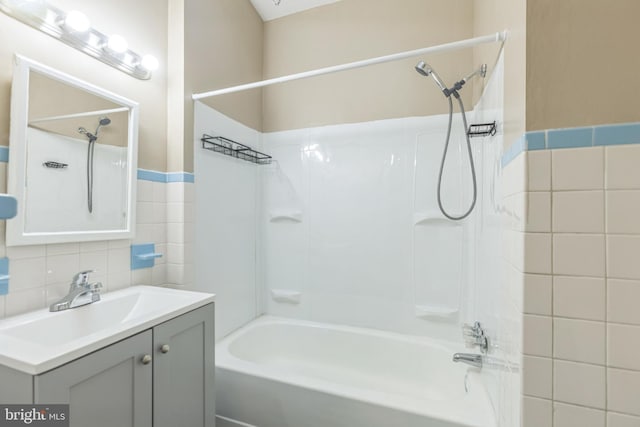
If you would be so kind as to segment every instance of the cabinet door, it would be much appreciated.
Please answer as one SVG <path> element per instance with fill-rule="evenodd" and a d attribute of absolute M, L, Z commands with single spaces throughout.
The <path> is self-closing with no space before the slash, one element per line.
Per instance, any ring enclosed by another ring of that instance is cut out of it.
<path fill-rule="evenodd" d="M 157 326 L 153 330 L 154 352 L 154 427 L 213 427 L 215 423 L 215 405 L 213 389 L 214 373 L 214 304 L 210 304 Z"/>
<path fill-rule="evenodd" d="M 34 395 L 35 403 L 48 404 L 70 404 L 70 427 L 152 427 L 152 363 L 147 359 L 145 364 L 141 359 L 146 355 L 150 355 L 152 347 L 152 332 L 149 330 L 119 342 L 48 372 L 34 377 Z"/>

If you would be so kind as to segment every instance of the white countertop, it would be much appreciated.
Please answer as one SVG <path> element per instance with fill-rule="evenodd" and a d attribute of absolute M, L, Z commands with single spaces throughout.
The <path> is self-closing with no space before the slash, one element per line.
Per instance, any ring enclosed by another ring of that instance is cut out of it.
<path fill-rule="evenodd" d="M 135 286 L 102 295 L 100 301 L 80 307 L 53 313 L 44 309 L 0 320 L 0 364 L 31 375 L 36 375 L 47 371 L 178 316 L 213 302 L 216 295 L 206 293 L 187 291 L 151 286 Z"/>

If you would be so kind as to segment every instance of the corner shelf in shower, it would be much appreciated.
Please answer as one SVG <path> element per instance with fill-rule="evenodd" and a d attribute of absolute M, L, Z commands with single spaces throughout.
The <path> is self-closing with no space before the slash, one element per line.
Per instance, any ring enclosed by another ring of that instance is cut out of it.
<path fill-rule="evenodd" d="M 272 163 L 272 156 L 266 154 L 258 151 L 248 146 L 227 138 L 220 136 L 211 136 L 204 133 L 201 139 L 202 143 L 202 148 L 223 154 L 232 157 L 258 164 L 266 165 Z"/>
<path fill-rule="evenodd" d="M 427 211 L 425 212 L 418 212 L 414 213 L 413 218 L 413 222 L 414 226 L 423 225 L 428 225 L 436 223 L 440 225 L 450 227 L 455 227 L 463 225 L 460 221 L 453 221 L 449 220 L 445 217 L 438 211 Z"/>

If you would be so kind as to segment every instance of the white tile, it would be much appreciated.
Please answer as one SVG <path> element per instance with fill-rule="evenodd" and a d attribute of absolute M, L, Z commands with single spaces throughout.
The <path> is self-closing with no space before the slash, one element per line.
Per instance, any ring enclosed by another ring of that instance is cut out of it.
<path fill-rule="evenodd" d="M 607 395 L 608 409 L 615 412 L 620 412 L 635 415 L 640 415 L 640 400 L 638 397 L 638 390 L 640 390 L 640 372 L 616 369 L 607 369 Z"/>
<path fill-rule="evenodd" d="M 608 324 L 607 329 L 607 364 L 611 367 L 636 370 L 640 370 L 640 326 L 623 325 L 615 324 Z"/>
<path fill-rule="evenodd" d="M 534 398 L 525 396 L 523 399 L 522 410 L 522 427 L 552 427 L 552 402 L 549 400 Z"/>
<path fill-rule="evenodd" d="M 193 203 L 184 203 L 184 222 L 195 222 L 195 204 Z"/>
<path fill-rule="evenodd" d="M 37 288 L 10 292 L 6 297 L 6 306 L 5 308 L 6 316 L 11 316 L 39 309 L 44 308 L 46 303 L 46 294 L 44 286 Z"/>
<path fill-rule="evenodd" d="M 607 317 L 609 322 L 629 323 L 630 324 L 640 325 L 640 311 L 637 306 L 636 302 L 640 300 L 640 281 L 623 280 L 615 279 L 609 279 L 607 282 Z"/>
<path fill-rule="evenodd" d="M 155 219 L 154 204 L 153 202 L 138 202 L 136 209 L 136 220 L 137 224 L 149 224 L 156 223 Z"/>
<path fill-rule="evenodd" d="M 552 315 L 552 277 L 547 275 L 542 275 L 524 274 L 524 311 L 529 314 L 548 315 Z"/>
<path fill-rule="evenodd" d="M 46 245 L 30 245 L 28 246 L 15 246 L 7 247 L 7 257 L 11 260 L 42 257 L 46 256 Z"/>
<path fill-rule="evenodd" d="M 146 268 L 144 269 L 131 270 L 131 286 L 142 285 L 152 285 L 152 268 Z"/>
<path fill-rule="evenodd" d="M 640 417 L 636 417 L 628 415 L 615 413 L 613 412 L 607 412 L 607 427 L 640 427 Z"/>
<path fill-rule="evenodd" d="M 152 273 L 151 284 L 155 286 L 167 284 L 166 273 L 166 264 L 157 264 L 151 269 Z"/>
<path fill-rule="evenodd" d="M 554 234 L 553 249 L 553 274 L 583 276 L 604 277 L 605 271 L 605 244 L 604 235 L 568 234 Z"/>
<path fill-rule="evenodd" d="M 565 276 L 555 276 L 553 279 L 553 314 L 557 316 L 593 320 L 605 320 L 605 280 L 600 278 L 596 278 Z"/>
<path fill-rule="evenodd" d="M 558 401 L 586 406 L 599 409 L 605 409 L 605 368 L 600 366 L 556 360 L 554 362 L 554 399 Z"/>
<path fill-rule="evenodd" d="M 640 253 L 640 236 L 610 235 L 607 238 L 607 270 L 608 276 L 612 278 L 633 279 L 640 279 L 640 263 L 638 257 Z"/>
<path fill-rule="evenodd" d="M 195 228 L 193 223 L 187 223 L 184 223 L 184 242 L 186 243 L 190 243 L 194 242 L 195 232 Z"/>
<path fill-rule="evenodd" d="M 640 234 L 640 191 L 622 190 L 616 191 L 612 190 L 607 192 L 606 197 L 607 219 L 607 233 L 626 234 Z"/>
<path fill-rule="evenodd" d="M 640 189 L 640 170 L 638 170 L 638 164 L 640 164 L 640 146 L 636 145 L 619 145 L 617 146 L 606 147 L 606 183 L 607 189 Z"/>
<path fill-rule="evenodd" d="M 94 242 L 81 242 L 80 245 L 80 252 L 86 252 L 106 250 L 109 248 L 108 241 L 96 241 Z"/>
<path fill-rule="evenodd" d="M 39 257 L 41 258 L 19 259 L 10 259 L 9 264 L 9 273 L 10 277 L 9 282 L 9 294 L 13 293 L 13 292 L 27 289 L 43 287 L 45 285 L 46 265 L 46 257 Z"/>
<path fill-rule="evenodd" d="M 187 264 L 193 264 L 194 262 L 194 244 L 192 243 L 186 243 L 184 246 L 184 263 Z"/>
<path fill-rule="evenodd" d="M 131 243 L 130 240 L 124 239 L 120 239 L 122 240 L 109 240 L 108 243 L 108 249 L 129 248 Z"/>
<path fill-rule="evenodd" d="M 185 228 L 184 224 L 180 223 L 168 223 L 166 228 L 167 230 L 167 243 L 177 243 L 181 244 L 185 242 Z"/>
<path fill-rule="evenodd" d="M 541 151 L 531 151 L 527 152 L 528 160 L 528 191 L 551 191 L 551 152 L 547 150 L 543 150 Z"/>
<path fill-rule="evenodd" d="M 46 274 L 45 283 L 48 284 L 59 283 L 67 281 L 70 283 L 75 274 L 80 271 L 79 262 L 79 254 L 71 254 L 65 255 L 48 256 L 46 259 Z"/>
<path fill-rule="evenodd" d="M 560 149 L 556 150 L 552 150 L 552 187 L 554 191 L 563 190 L 598 190 L 604 188 L 604 149 L 601 147 L 592 147 L 590 148 Z"/>
<path fill-rule="evenodd" d="M 606 427 L 605 411 L 560 403 L 555 402 L 554 405 L 554 427 Z"/>
<path fill-rule="evenodd" d="M 604 233 L 604 191 L 563 191 L 553 193 L 553 231 L 565 233 Z"/>
<path fill-rule="evenodd" d="M 185 182 L 184 185 L 184 201 L 188 203 L 194 203 L 195 201 L 195 183 L 191 183 Z"/>
<path fill-rule="evenodd" d="M 114 273 L 109 273 L 107 277 L 108 287 L 108 291 L 113 291 L 124 288 L 129 287 L 131 283 L 131 276 L 130 271 L 124 271 L 120 272 Z"/>
<path fill-rule="evenodd" d="M 181 223 L 185 222 L 184 207 L 184 203 L 167 203 L 167 222 L 172 223 Z"/>
<path fill-rule="evenodd" d="M 551 234 L 547 233 L 525 233 L 524 252 L 524 272 L 529 273 L 550 274 L 552 270 L 551 259 Z"/>
<path fill-rule="evenodd" d="M 153 203 L 153 208 L 154 212 L 153 221 L 155 223 L 161 223 L 163 224 L 167 222 L 167 215 L 166 204 L 164 203 Z"/>
<path fill-rule="evenodd" d="M 183 267 L 183 282 L 185 286 L 192 286 L 194 282 L 194 264 L 185 263 Z"/>
<path fill-rule="evenodd" d="M 107 263 L 108 261 L 107 267 L 108 275 L 110 276 L 115 273 L 124 272 L 129 272 L 131 267 L 130 248 L 121 248 L 119 249 L 110 249 L 108 252 Z"/>
<path fill-rule="evenodd" d="M 166 278 L 168 283 L 173 284 L 182 285 L 184 282 L 184 266 L 180 264 L 166 264 Z"/>
<path fill-rule="evenodd" d="M 525 355 L 523 358 L 523 392 L 525 395 L 543 398 L 552 398 L 552 359 L 548 358 L 534 357 Z"/>
<path fill-rule="evenodd" d="M 154 194 L 153 189 L 153 182 L 144 180 L 137 180 L 137 193 L 136 195 L 137 201 L 153 201 Z"/>
<path fill-rule="evenodd" d="M 65 243 L 61 244 L 54 244 L 46 245 L 46 255 L 49 256 L 61 255 L 70 254 L 75 254 L 79 253 L 79 243 Z"/>
<path fill-rule="evenodd" d="M 598 364 L 605 364 L 605 322 L 599 322 L 559 318 L 555 318 L 553 323 L 554 327 L 553 337 L 554 341 L 553 353 L 555 358 L 580 362 Z"/>
<path fill-rule="evenodd" d="M 552 318 L 544 316 L 524 315 L 523 328 L 523 353 L 529 355 L 548 357 L 552 357 Z"/>
<path fill-rule="evenodd" d="M 6 306 L 6 297 L 7 296 L 4 295 L 0 296 L 0 319 L 1 319 L 5 318 L 6 314 L 5 308 Z"/>
<path fill-rule="evenodd" d="M 184 183 L 177 182 L 175 183 L 166 183 L 167 193 L 166 191 L 167 197 L 166 202 L 185 202 L 185 192 Z"/>
<path fill-rule="evenodd" d="M 137 244 L 144 243 L 150 243 L 155 241 L 154 231 L 156 228 L 156 224 L 136 224 L 136 233 L 135 237 L 133 241 Z"/>
<path fill-rule="evenodd" d="M 184 244 L 176 244 L 170 243 L 166 245 L 167 249 L 167 263 L 178 264 L 184 264 Z"/>
<path fill-rule="evenodd" d="M 163 183 L 153 182 L 153 200 L 154 202 L 158 202 L 165 203 L 167 198 L 166 195 L 166 183 Z"/>
<path fill-rule="evenodd" d="M 528 201 L 527 206 L 526 225 L 525 229 L 529 232 L 551 232 L 551 192 L 532 192 L 527 193 Z"/>
<path fill-rule="evenodd" d="M 86 270 L 93 270 L 95 275 L 108 275 L 108 250 L 99 250 L 101 251 L 83 252 L 80 253 L 80 261 L 79 270 L 85 271 Z"/>
<path fill-rule="evenodd" d="M 153 241 L 157 243 L 164 243 L 168 242 L 168 232 L 167 227 L 168 229 L 168 224 L 155 224 L 154 227 L 153 233 L 154 239 Z"/>

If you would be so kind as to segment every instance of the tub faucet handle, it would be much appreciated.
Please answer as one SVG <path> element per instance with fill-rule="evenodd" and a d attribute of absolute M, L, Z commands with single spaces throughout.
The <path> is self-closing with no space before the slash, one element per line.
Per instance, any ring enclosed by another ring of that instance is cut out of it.
<path fill-rule="evenodd" d="M 467 348 L 480 347 L 482 353 L 486 353 L 488 350 L 488 339 L 482 326 L 480 322 L 476 321 L 473 325 L 467 324 L 462 325 L 462 332 L 464 341 Z"/>

